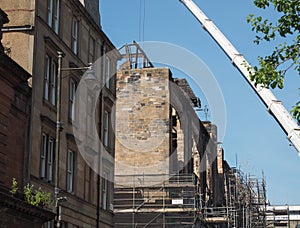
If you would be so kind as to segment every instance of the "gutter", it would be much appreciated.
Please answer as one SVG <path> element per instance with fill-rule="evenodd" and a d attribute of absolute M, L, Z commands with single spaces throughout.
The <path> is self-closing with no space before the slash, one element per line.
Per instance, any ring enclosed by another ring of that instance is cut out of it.
<path fill-rule="evenodd" d="M 0 30 L 3 32 L 11 32 L 26 31 L 30 31 L 34 30 L 34 26 L 32 25 L 25 25 L 23 26 L 14 26 L 4 27 Z"/>

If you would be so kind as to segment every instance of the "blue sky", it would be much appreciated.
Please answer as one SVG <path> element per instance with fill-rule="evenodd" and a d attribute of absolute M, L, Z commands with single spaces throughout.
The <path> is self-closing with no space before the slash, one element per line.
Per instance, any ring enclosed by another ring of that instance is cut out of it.
<path fill-rule="evenodd" d="M 272 204 L 300 204 L 300 180 L 298 176 L 300 169 L 299 164 L 300 160 L 295 149 L 290 146 L 286 136 L 274 119 L 267 112 L 265 107 L 216 43 L 202 28 L 200 24 L 186 8 L 183 4 L 176 0 L 100 0 L 101 23 L 104 31 L 117 48 L 126 43 L 130 43 L 134 40 L 139 41 L 152 41 L 167 42 L 178 45 L 194 53 L 205 63 L 217 80 L 224 97 L 227 115 L 227 125 L 223 144 L 226 160 L 234 167 L 237 158 L 239 167 L 244 171 L 260 177 L 263 170 L 266 177 L 268 198 Z M 195 0 L 195 2 L 201 9 L 217 26 L 233 44 L 239 52 L 243 54 L 250 64 L 255 64 L 258 55 L 262 56 L 272 51 L 273 43 L 264 43 L 259 46 L 252 43 L 255 36 L 250 27 L 246 22 L 246 16 L 251 13 L 263 15 L 272 18 L 276 15 L 273 11 L 263 11 L 255 8 L 249 0 L 214 1 L 216 0 L 205 1 Z M 285 106 L 289 111 L 299 98 L 299 76 L 295 73 L 288 73 L 284 91 L 276 90 L 274 92 L 277 98 L 282 101 Z M 206 101 L 202 96 L 201 91 L 196 90 L 197 96 L 203 99 L 204 106 Z"/>

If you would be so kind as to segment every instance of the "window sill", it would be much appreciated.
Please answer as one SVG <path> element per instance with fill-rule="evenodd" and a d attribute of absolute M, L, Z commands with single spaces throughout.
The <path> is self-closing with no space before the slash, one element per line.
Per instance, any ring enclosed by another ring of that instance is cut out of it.
<path fill-rule="evenodd" d="M 112 148 L 108 145 L 109 146 L 105 146 L 103 143 L 103 145 L 106 151 L 110 154 L 112 153 Z"/>
<path fill-rule="evenodd" d="M 112 215 L 115 213 L 113 211 L 108 208 L 107 209 L 103 209 L 101 206 L 101 211 L 108 214 Z"/>
<path fill-rule="evenodd" d="M 76 121 L 77 120 L 72 120 L 69 116 L 68 118 L 68 122 L 69 124 L 74 126 L 75 128 L 77 124 Z"/>
<path fill-rule="evenodd" d="M 45 183 L 50 184 L 48 185 L 54 186 L 54 184 L 53 180 L 49 181 L 48 179 L 44 177 L 40 177 L 41 178 L 39 179 Z"/>
<path fill-rule="evenodd" d="M 43 104 L 53 111 L 56 112 L 56 105 L 54 105 L 50 102 L 47 100 L 43 99 Z"/>

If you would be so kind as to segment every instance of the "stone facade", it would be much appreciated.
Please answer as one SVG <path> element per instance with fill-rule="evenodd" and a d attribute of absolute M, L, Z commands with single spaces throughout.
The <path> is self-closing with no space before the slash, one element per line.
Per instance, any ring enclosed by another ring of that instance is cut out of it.
<path fill-rule="evenodd" d="M 0 114 L 1 118 L 0 125 L 0 201 L 0 226 L 4 228 L 24 228 L 31 227 L 36 228 L 40 227 L 45 221 L 53 219 L 54 214 L 50 211 L 31 205 L 26 202 L 20 193 L 23 189 L 28 170 L 28 132 L 30 113 L 30 102 L 31 90 L 27 84 L 27 80 L 31 76 L 13 60 L 3 53 L 3 49 L 0 49 Z M 18 181 L 19 192 L 13 195 L 9 192 L 11 188 L 13 177 Z M 3 24 L 8 22 L 7 16 L 0 8 L 0 32 Z"/>
<path fill-rule="evenodd" d="M 129 175 L 139 174 L 164 175 L 183 173 L 193 173 L 193 159 L 192 148 L 194 143 L 197 150 L 195 155 L 204 153 L 207 140 L 207 133 L 201 122 L 196 115 L 189 97 L 180 88 L 173 79 L 169 68 L 144 68 L 142 69 L 127 69 L 118 71 L 117 78 L 117 85 L 116 120 L 117 118 L 116 127 L 116 175 L 121 175 L 125 173 Z M 196 130 L 192 129 L 194 124 Z M 184 112 L 189 112 L 189 115 Z"/>
<path fill-rule="evenodd" d="M 118 88 L 116 108 L 116 119 L 118 120 L 116 124 L 116 175 L 127 173 L 128 175 L 145 173 L 158 174 L 169 174 L 170 121 L 169 123 L 170 116 L 169 87 L 170 70 L 166 68 L 150 68 L 146 70 L 140 69 L 119 71 L 117 77 L 117 88 Z"/>
<path fill-rule="evenodd" d="M 0 217 L 0 226 L 4 228 L 40 228 L 45 222 L 53 219 L 55 215 L 54 213 L 48 210 L 43 209 L 43 208 L 31 205 L 24 201 L 23 197 L 19 196 L 13 196 L 8 192 L 6 188 L 3 188 L 0 184 L 0 210 L 1 208 Z"/>
<path fill-rule="evenodd" d="M 144 227 L 148 226 L 157 227 L 203 227 L 215 221 L 226 223 L 225 217 L 213 218 L 209 217 L 215 208 L 223 210 L 226 205 L 225 188 L 226 183 L 225 178 L 227 169 L 223 150 L 218 143 L 217 126 L 208 121 L 202 122 L 193 108 L 201 107 L 201 102 L 195 95 L 186 79 L 173 78 L 168 68 L 155 68 L 138 45 L 134 43 L 129 45 L 126 54 L 121 54 L 124 60 L 117 75 L 116 132 L 115 201 L 114 199 L 115 227 Z M 135 47 L 132 52 L 128 51 L 129 47 Z"/>
<path fill-rule="evenodd" d="M 60 134 L 58 186 L 61 190 L 60 196 L 67 196 L 67 201 L 61 203 L 61 213 L 62 225 L 84 227 L 113 227 L 113 216 L 111 204 L 113 197 L 113 186 L 111 182 L 114 174 L 113 162 L 104 160 L 104 153 L 114 156 L 113 111 L 113 106 L 115 98 L 115 79 L 114 74 L 119 55 L 112 43 L 101 29 L 98 9 L 99 1 L 89 1 L 89 4 L 78 0 L 14 0 L 3 0 L 0 5 L 10 18 L 10 22 L 4 27 L 3 42 L 6 49 L 10 50 L 10 56 L 31 75 L 32 92 L 31 117 L 29 144 L 29 161 L 28 174 L 25 179 L 49 192 L 54 193 L 55 174 L 55 157 L 56 131 L 58 55 L 57 51 L 63 52 L 61 76 L 61 120 L 63 128 Z M 103 88 L 99 96 L 92 94 L 87 97 L 80 110 L 88 110 L 84 120 L 90 131 L 82 138 L 76 139 L 73 129 L 78 123 L 76 106 L 72 108 L 75 101 L 73 96 L 84 72 L 73 69 L 88 65 L 94 62 L 93 67 L 98 81 L 96 88 Z M 80 153 L 77 142 L 85 142 L 85 154 Z M 103 147 L 99 148 L 98 138 L 103 141 L 104 137 L 108 138 L 107 144 Z M 50 205 L 49 209 L 54 209 L 54 205 Z"/>
<path fill-rule="evenodd" d="M 190 227 L 197 223 L 196 219 L 200 201 L 200 185 L 204 184 L 197 175 L 196 170 L 204 153 L 209 135 L 193 109 L 194 105 L 198 104 L 198 100 L 190 99 L 193 94 L 186 80 L 173 79 L 169 68 L 158 68 L 148 67 L 132 69 L 130 65 L 125 62 L 117 74 L 116 130 L 115 201 L 114 199 L 115 227 L 128 227 L 132 226 L 139 227 L 149 226 L 158 227 L 171 227 Z"/>
<path fill-rule="evenodd" d="M 0 34 L 0 52 L 2 53 L 4 52 L 4 48 L 1 41 L 2 39 L 2 31 L 3 25 L 9 22 L 9 20 L 6 13 L 1 9 L 0 10 L 0 29 L 1 27 Z"/>
<path fill-rule="evenodd" d="M 82 4 L 86 9 L 96 23 L 100 26 L 100 22 L 99 5 L 99 0 L 80 0 L 80 1 Z"/>
<path fill-rule="evenodd" d="M 12 179 L 16 178 L 21 186 L 23 186 L 24 178 L 24 171 L 26 171 L 24 164 L 26 164 L 27 154 L 28 150 L 27 145 L 27 137 L 30 112 L 29 108 L 30 106 L 30 89 L 26 84 L 30 75 L 3 53 L 0 53 L 1 58 L 0 60 L 1 68 L 0 66 L 1 88 L 0 94 L 1 114 L 1 122 L 0 133 L 1 137 L 0 150 L 1 161 L 0 166 L 0 170 L 1 174 L 0 183 L 10 188 Z"/>
<path fill-rule="evenodd" d="M 206 162 L 207 164 L 205 172 L 201 175 L 206 175 L 205 180 L 206 178 L 206 188 L 204 192 L 205 197 L 204 201 L 208 207 L 217 207 L 224 206 L 225 204 L 224 172 L 224 166 L 223 168 L 224 158 L 224 152 L 222 147 L 218 146 L 217 126 L 208 121 L 203 122 L 203 123 L 207 130 L 210 136 L 210 139 L 207 146 L 206 151 Z"/>

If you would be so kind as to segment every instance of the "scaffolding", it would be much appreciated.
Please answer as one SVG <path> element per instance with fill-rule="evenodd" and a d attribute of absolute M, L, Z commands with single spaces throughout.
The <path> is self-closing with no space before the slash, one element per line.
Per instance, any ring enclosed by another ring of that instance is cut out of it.
<path fill-rule="evenodd" d="M 200 182 L 197 176 L 193 174 L 161 175 L 120 175 L 116 176 L 114 203 L 115 223 L 115 227 L 213 227 L 248 228 L 257 227 L 255 228 L 267 227 L 266 218 L 266 208 L 267 204 L 266 197 L 265 181 L 264 177 L 259 179 L 249 174 L 245 174 L 240 170 L 231 167 L 224 175 L 224 205 L 220 206 L 208 205 L 202 192 L 203 186 L 200 186 Z"/>
<path fill-rule="evenodd" d="M 200 227 L 200 220 L 196 218 L 200 211 L 200 194 L 198 182 L 198 178 L 192 174 L 178 174 L 174 175 L 120 175 L 116 176 L 114 204 L 115 222 L 115 227 Z M 128 179 L 133 184 L 128 187 Z"/>
<path fill-rule="evenodd" d="M 266 215 L 267 227 L 292 227 L 299 228 L 300 226 L 300 205 L 291 205 L 285 204 L 287 205 L 271 205 L 267 206 Z"/>
<path fill-rule="evenodd" d="M 225 207 L 214 207 L 209 210 L 213 212 L 213 216 L 219 218 L 215 221 L 211 220 L 212 224 L 217 223 L 222 223 L 224 224 L 217 227 L 237 227 L 248 228 L 255 227 L 259 228 L 262 227 L 266 227 L 265 209 L 267 204 L 266 197 L 265 180 L 263 176 L 261 180 L 249 174 L 244 174 L 242 171 L 235 168 L 231 168 L 227 173 L 224 173 L 225 201 Z M 212 213 L 210 214 L 206 213 L 206 217 L 208 216 L 212 217 Z M 224 218 L 223 220 L 220 218 Z"/>
<path fill-rule="evenodd" d="M 224 193 L 225 202 L 223 206 L 217 206 L 213 205 L 207 206 L 204 201 L 200 210 L 201 212 L 201 219 L 206 226 L 207 227 L 211 227 L 250 228 L 255 227 L 257 228 L 266 227 L 266 209 L 267 203 L 266 196 L 265 181 L 264 177 L 259 179 L 249 174 L 244 174 L 242 171 L 232 167 L 231 169 L 224 173 Z"/>

